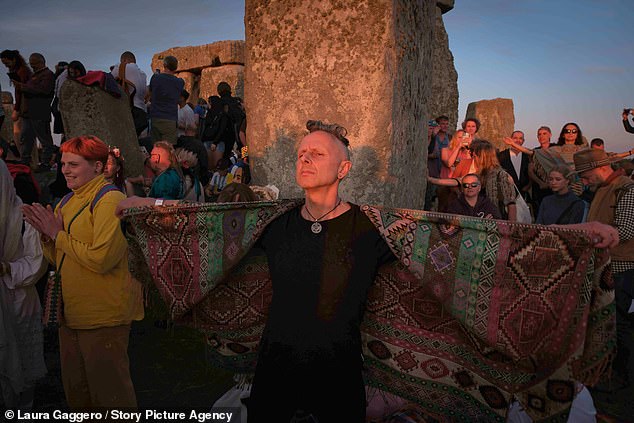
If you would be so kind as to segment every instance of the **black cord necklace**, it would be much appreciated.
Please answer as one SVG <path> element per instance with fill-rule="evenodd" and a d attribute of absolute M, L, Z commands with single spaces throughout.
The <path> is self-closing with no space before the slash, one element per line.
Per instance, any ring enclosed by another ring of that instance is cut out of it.
<path fill-rule="evenodd" d="M 336 205 L 329 211 L 324 214 L 318 218 L 315 218 L 309 210 L 307 206 L 305 205 L 304 204 L 305 211 L 309 214 L 310 218 L 314 220 L 313 224 L 311 226 L 311 231 L 316 234 L 320 233 L 322 230 L 322 226 L 319 222 L 322 218 L 334 211 L 341 203 L 341 199 L 339 199 Z"/>

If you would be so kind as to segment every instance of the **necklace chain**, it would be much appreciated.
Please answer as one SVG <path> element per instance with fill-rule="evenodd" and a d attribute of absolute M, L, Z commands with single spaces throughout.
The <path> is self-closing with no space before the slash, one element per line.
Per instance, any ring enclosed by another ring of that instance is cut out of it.
<path fill-rule="evenodd" d="M 341 203 L 341 199 L 340 197 L 336 205 L 330 210 L 318 218 L 315 218 L 309 210 L 307 206 L 305 204 L 304 206 L 305 210 L 314 221 L 314 222 L 318 222 L 327 215 L 334 211 Z"/>

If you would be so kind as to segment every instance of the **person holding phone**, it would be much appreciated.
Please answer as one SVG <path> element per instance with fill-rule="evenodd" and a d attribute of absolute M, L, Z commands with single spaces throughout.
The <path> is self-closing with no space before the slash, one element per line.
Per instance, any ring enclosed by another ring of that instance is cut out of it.
<path fill-rule="evenodd" d="M 632 108 L 624 108 L 622 114 L 622 118 L 625 131 L 629 133 L 634 133 L 634 125 L 633 127 L 629 120 L 629 116 L 632 115 Z"/>
<path fill-rule="evenodd" d="M 475 167 L 472 157 L 470 147 L 474 138 L 470 133 L 465 130 L 458 130 L 453 136 L 449 146 L 449 153 L 446 153 L 443 161 L 451 170 L 448 177 L 455 178 L 459 178 L 469 173 L 475 173 L 477 169 Z"/>

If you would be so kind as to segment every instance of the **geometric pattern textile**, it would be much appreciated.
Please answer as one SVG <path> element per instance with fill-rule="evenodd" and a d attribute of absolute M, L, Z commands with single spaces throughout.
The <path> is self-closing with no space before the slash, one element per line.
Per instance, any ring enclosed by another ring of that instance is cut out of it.
<path fill-rule="evenodd" d="M 565 421 L 573 396 L 575 380 L 592 386 L 610 365 L 616 347 L 614 294 L 608 270 L 609 254 L 593 248 L 589 236 L 584 231 L 400 209 L 361 206 L 399 260 L 381 267 L 370 291 L 361 328 L 366 371 L 366 383 L 418 404 L 429 414 L 447 421 L 504 421 L 511 400 L 517 399 L 534 421 Z M 285 212 L 302 204 L 303 199 L 269 202 L 213 204 L 188 204 L 169 207 L 132 209 L 126 212 L 131 270 L 137 279 L 155 284 L 174 317 L 204 332 L 220 363 L 238 372 L 252 371 L 272 292 L 266 257 L 253 246 L 267 224 Z"/>

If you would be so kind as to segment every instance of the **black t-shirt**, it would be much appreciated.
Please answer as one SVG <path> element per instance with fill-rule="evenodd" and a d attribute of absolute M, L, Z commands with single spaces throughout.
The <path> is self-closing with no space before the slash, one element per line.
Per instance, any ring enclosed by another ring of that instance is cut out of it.
<path fill-rule="evenodd" d="M 312 222 L 304 219 L 300 214 L 301 208 L 293 209 L 270 224 L 258 243 L 266 252 L 273 285 L 273 296 L 260 348 L 254 388 L 258 385 L 260 395 L 264 386 L 288 386 L 311 385 L 311 390 L 324 384 L 346 386 L 361 380 L 361 343 L 359 327 L 363 317 L 368 291 L 381 265 L 394 259 L 394 255 L 369 219 L 355 204 L 351 209 L 336 218 L 321 222 L 322 230 L 318 235 L 311 231 Z M 322 393 L 332 401 L 332 391 Z"/>

